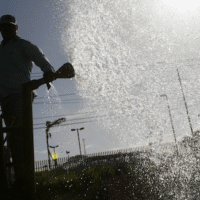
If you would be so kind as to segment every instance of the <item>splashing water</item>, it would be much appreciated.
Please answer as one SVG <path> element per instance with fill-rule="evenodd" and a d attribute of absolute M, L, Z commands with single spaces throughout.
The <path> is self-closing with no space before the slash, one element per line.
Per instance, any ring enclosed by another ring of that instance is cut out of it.
<path fill-rule="evenodd" d="M 43 100 L 44 102 L 44 107 L 42 109 L 42 113 L 48 115 L 46 116 L 51 116 L 53 117 L 57 112 L 58 114 L 60 109 L 61 111 L 62 107 L 60 103 L 61 101 L 59 97 L 56 89 L 53 85 L 54 84 L 50 83 L 51 87 L 51 89 L 50 90 L 46 89 L 46 93 Z M 54 102 L 58 102 L 58 105 L 52 105 L 52 103 L 56 103 Z M 53 110 L 53 106 L 55 110 L 54 112 Z M 47 108 L 48 106 L 48 110 Z"/>
<path fill-rule="evenodd" d="M 66 120 L 70 120 L 71 118 L 71 116 L 65 116 L 66 114 L 65 110 L 61 104 L 61 100 L 58 93 L 56 89 L 52 83 L 50 83 L 51 88 L 48 90 L 46 87 L 46 93 L 43 99 L 44 104 L 43 105 L 41 109 L 43 115 L 46 116 L 52 117 L 52 120 L 50 119 L 51 122 L 60 118 L 66 118 Z M 60 146 L 58 147 L 65 149 L 65 143 L 63 146 L 63 141 L 67 141 L 70 139 L 70 135 L 66 133 L 69 127 L 67 126 L 62 126 L 58 125 L 58 126 L 53 126 L 51 129 L 52 136 L 52 140 L 51 142 L 55 143 L 55 144 Z M 63 140 L 58 139 L 56 136 L 58 133 L 62 135 Z M 65 123 L 61 123 L 61 125 L 63 124 Z M 53 128 L 55 127 L 55 129 Z M 62 117 L 59 117 L 60 116 Z"/>
<path fill-rule="evenodd" d="M 46 92 L 45 96 L 43 100 L 44 102 L 44 106 L 42 108 L 42 113 L 46 115 L 44 116 L 49 116 L 53 117 L 57 115 L 59 114 L 57 113 L 61 114 L 61 112 L 63 109 L 63 107 L 61 105 L 61 100 L 58 95 L 58 93 L 56 89 L 53 85 L 54 84 L 50 83 L 51 87 L 49 91 L 46 87 Z M 58 128 L 57 126 L 57 131 L 59 132 L 61 128 L 60 125 Z"/>
<path fill-rule="evenodd" d="M 178 25 L 178 20 L 174 18 L 175 14 L 160 7 L 162 5 L 155 1 L 145 4 L 145 1 L 138 1 L 126 0 L 122 1 L 114 0 L 107 0 L 67 1 L 61 0 L 56 3 L 59 14 L 60 23 L 58 27 L 61 37 L 61 45 L 68 56 L 70 61 L 74 65 L 76 72 L 76 78 L 79 95 L 91 102 L 85 105 L 84 111 L 94 111 L 98 114 L 107 115 L 106 119 L 98 122 L 118 137 L 123 145 L 133 145 L 133 143 L 143 141 L 150 131 L 157 135 L 162 132 L 166 136 L 165 140 L 174 141 L 172 134 L 168 112 L 166 109 L 166 102 L 159 96 L 164 93 L 171 94 L 173 89 L 177 89 L 174 93 L 181 95 L 179 86 L 177 80 L 176 67 L 183 67 L 182 63 L 176 61 L 179 59 L 192 58 L 198 55 L 197 48 L 194 44 L 193 36 L 197 33 L 196 29 L 187 37 L 188 31 L 183 32 L 185 25 L 188 25 L 193 16 L 188 16 L 189 21 L 182 19 L 183 23 L 176 27 L 171 31 L 173 22 Z M 189 45 L 190 42 L 194 48 L 185 51 L 184 45 Z M 177 122 L 181 119 L 173 119 Z M 182 128 L 185 134 L 185 127 Z"/>

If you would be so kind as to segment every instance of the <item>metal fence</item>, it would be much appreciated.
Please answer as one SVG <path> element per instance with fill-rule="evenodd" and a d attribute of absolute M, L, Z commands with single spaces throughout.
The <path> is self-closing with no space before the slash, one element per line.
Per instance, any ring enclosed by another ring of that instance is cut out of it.
<path fill-rule="evenodd" d="M 91 165 L 93 164 L 94 165 L 95 163 L 99 165 L 102 163 L 109 162 L 109 163 L 120 160 L 124 160 L 122 158 L 120 159 L 118 158 L 124 154 L 130 152 L 135 152 L 137 151 L 144 152 L 150 148 L 148 147 L 142 146 L 144 147 L 138 147 L 126 149 L 110 151 L 96 153 L 79 156 L 81 155 L 79 155 L 72 157 L 67 158 L 69 157 L 58 158 L 56 162 L 54 160 L 50 160 L 50 163 L 51 169 L 49 169 L 49 164 L 48 160 L 36 161 L 35 164 L 35 172 L 37 172 L 49 170 L 62 166 L 64 168 L 72 168 L 82 163 L 83 164 Z"/>
<path fill-rule="evenodd" d="M 81 164 L 82 164 L 86 167 L 90 168 L 94 168 L 103 164 L 107 163 L 111 165 L 113 164 L 125 162 L 131 164 L 137 156 L 143 164 L 145 164 L 146 158 L 156 157 L 155 154 L 160 154 L 165 153 L 169 155 L 169 154 L 173 154 L 177 150 L 174 142 L 167 142 L 169 143 L 161 144 L 154 144 L 147 146 L 136 147 L 132 148 L 115 150 L 84 155 L 80 156 L 80 155 L 69 157 L 58 158 L 56 163 L 54 159 L 50 160 L 50 164 L 51 168 L 49 170 L 49 161 L 47 160 L 35 161 L 35 172 L 46 172 L 57 169 L 66 169 L 73 168 Z M 191 149 L 180 141 L 178 142 L 177 142 L 179 153 L 183 154 L 188 153 L 192 150 Z M 14 178 L 14 171 L 12 168 L 12 178 Z"/>
<path fill-rule="evenodd" d="M 57 172 L 62 173 L 66 173 L 65 169 L 72 169 L 76 167 L 76 169 L 81 171 L 84 169 L 93 169 L 105 164 L 116 166 L 116 164 L 125 163 L 131 166 L 134 164 L 138 164 L 143 166 L 141 167 L 149 167 L 152 163 L 152 162 L 156 163 L 160 163 L 160 156 L 165 154 L 165 158 L 176 153 L 177 149 L 175 143 L 170 142 L 163 144 L 153 144 L 146 146 L 136 147 L 132 148 L 115 150 L 84 155 L 80 156 L 80 155 L 69 157 L 58 158 L 56 162 L 52 159 L 50 163 L 51 168 L 49 170 L 49 160 L 35 161 L 35 173 L 40 172 L 43 174 L 57 174 Z M 194 148 L 189 145 L 192 143 L 185 143 L 181 142 L 177 142 L 178 147 L 179 155 L 181 154 L 185 156 L 189 156 L 191 152 L 193 152 Z M 15 175 L 14 171 L 13 166 L 10 174 L 7 167 L 7 180 L 9 187 L 13 183 L 15 179 Z M 194 147 L 197 153 L 199 148 Z"/>
<path fill-rule="evenodd" d="M 138 157 L 141 161 L 146 159 L 151 153 L 152 157 L 153 155 L 163 153 L 172 154 L 176 151 L 177 151 L 175 143 L 171 142 L 167 142 L 169 143 L 161 144 L 153 144 L 150 146 L 144 146 L 125 149 L 116 150 L 83 155 L 82 156 L 78 155 L 73 157 L 69 157 L 58 158 L 56 162 L 53 160 L 50 161 L 51 169 L 49 169 L 49 165 L 48 160 L 36 161 L 35 164 L 35 172 L 45 171 L 49 171 L 56 168 L 61 168 L 67 169 L 75 167 L 81 164 L 82 164 L 90 168 L 92 168 L 106 163 L 113 164 L 124 162 L 131 163 L 136 156 L 138 156 Z M 178 142 L 178 148 L 182 153 L 187 151 L 186 147 L 183 147 L 181 142 Z"/>

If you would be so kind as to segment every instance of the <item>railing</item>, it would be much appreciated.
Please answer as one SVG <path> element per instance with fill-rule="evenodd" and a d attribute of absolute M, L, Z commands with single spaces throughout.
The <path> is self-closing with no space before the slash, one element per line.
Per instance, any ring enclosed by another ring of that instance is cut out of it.
<path fill-rule="evenodd" d="M 100 165 L 104 163 L 108 163 L 113 164 L 117 162 L 130 162 L 132 155 L 136 156 L 136 154 L 140 154 L 140 158 L 142 158 L 141 154 L 145 155 L 148 152 L 152 152 L 153 149 L 155 153 L 157 151 L 160 153 L 164 151 L 173 152 L 175 151 L 175 144 L 173 143 L 168 143 L 164 144 L 160 144 L 160 145 L 153 144 L 150 146 L 143 146 L 125 149 L 122 149 L 110 151 L 96 153 L 84 155 L 83 156 L 69 157 L 58 158 L 56 163 L 55 164 L 54 160 L 50 160 L 50 166 L 52 166 L 50 170 L 48 160 L 36 161 L 35 160 L 34 171 L 37 172 L 41 172 L 53 170 L 56 168 L 61 167 L 65 169 L 67 169 L 75 167 L 81 163 L 90 168 L 92 168 Z M 12 170 L 11 176 L 13 180 L 15 178 L 14 173 L 13 166 L 11 166 Z M 12 180 L 8 180 L 8 176 L 6 180 L 12 182 Z M 8 167 L 6 167 L 6 170 L 8 170 Z"/>
<path fill-rule="evenodd" d="M 114 165 L 117 163 L 123 163 L 125 162 L 131 164 L 135 161 L 135 158 L 138 158 L 140 162 L 144 165 L 148 165 L 148 159 L 154 160 L 157 156 L 157 155 L 161 154 L 160 155 L 164 153 L 168 155 L 170 154 L 174 154 L 177 149 L 176 148 L 175 143 L 171 142 L 163 144 L 153 144 L 150 146 L 144 146 L 125 149 L 116 150 L 96 153 L 84 155 L 80 156 L 80 155 L 73 157 L 68 157 L 58 158 L 56 163 L 54 160 L 50 160 L 51 164 L 51 169 L 49 169 L 49 163 L 48 165 L 49 160 L 45 160 L 37 161 L 35 163 L 35 173 L 37 172 L 48 173 L 49 171 L 53 172 L 59 170 L 64 170 L 72 168 L 79 166 L 81 167 L 80 163 L 81 165 L 85 167 L 91 169 L 106 163 L 110 165 Z M 184 143 L 179 141 L 180 142 L 177 142 L 180 155 L 183 154 L 181 155 L 187 156 L 187 153 L 189 153 L 193 150 L 187 145 L 189 144 L 184 145 Z M 11 176 L 13 180 L 15 177 L 13 169 Z M 12 181 L 12 180 L 8 180 L 10 177 L 7 176 L 7 181 L 13 182 Z M 196 148 L 197 150 L 200 148 Z"/>
<path fill-rule="evenodd" d="M 111 151 L 102 152 L 84 155 L 83 156 L 69 157 L 58 158 L 57 160 L 57 164 L 55 164 L 54 160 L 50 160 L 52 168 L 50 169 L 49 170 L 48 160 L 36 161 L 35 164 L 35 172 L 46 171 L 47 171 L 60 167 L 67 169 L 75 167 L 81 163 L 88 167 L 92 168 L 105 163 L 110 163 L 110 164 L 118 162 L 129 162 L 133 159 L 131 158 L 137 156 L 141 159 L 142 159 L 147 157 L 147 153 L 149 155 L 159 154 L 163 153 L 172 154 L 177 150 L 175 144 L 176 143 L 170 142 L 169 143 L 161 144 L 154 144 L 150 146 L 135 147 L 133 148 L 123 149 Z M 182 153 L 188 152 L 189 150 L 188 148 L 183 146 L 181 142 L 177 142 L 178 144 L 179 151 Z"/>
<path fill-rule="evenodd" d="M 56 168 L 61 166 L 65 168 L 72 168 L 76 166 L 81 163 L 86 163 L 86 161 L 89 165 L 89 163 L 97 161 L 98 163 L 98 160 L 107 160 L 107 161 L 115 159 L 120 156 L 119 155 L 130 152 L 143 151 L 145 151 L 149 148 L 147 147 L 134 147 L 136 148 L 131 148 L 127 149 L 110 151 L 105 152 L 101 152 L 97 153 L 89 154 L 81 156 L 72 157 L 66 158 L 68 157 L 58 158 L 57 160 L 57 164 L 56 166 L 54 160 L 49 161 L 51 162 L 52 169 Z M 35 164 L 35 172 L 49 170 L 48 160 L 44 160 L 40 161 L 36 161 Z M 115 155 L 117 156 L 114 156 Z"/>

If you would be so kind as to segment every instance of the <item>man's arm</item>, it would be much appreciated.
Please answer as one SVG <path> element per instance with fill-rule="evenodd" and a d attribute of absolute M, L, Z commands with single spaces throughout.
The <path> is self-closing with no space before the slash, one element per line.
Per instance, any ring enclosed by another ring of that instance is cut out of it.
<path fill-rule="evenodd" d="M 22 50 L 24 55 L 31 61 L 33 61 L 37 66 L 41 68 L 41 69 L 44 73 L 43 76 L 45 79 L 47 83 L 52 81 L 55 80 L 55 71 L 53 67 L 51 65 L 48 60 L 44 55 L 42 51 L 37 46 L 32 44 L 31 42 L 24 40 L 23 41 Z"/>
<path fill-rule="evenodd" d="M 48 73 L 52 72 L 55 73 L 55 69 L 53 68 L 49 62 L 49 61 L 44 55 L 42 51 L 37 46 L 32 44 L 31 42 L 24 40 L 22 40 L 22 51 L 25 56 L 31 61 L 33 61 L 45 74 Z"/>

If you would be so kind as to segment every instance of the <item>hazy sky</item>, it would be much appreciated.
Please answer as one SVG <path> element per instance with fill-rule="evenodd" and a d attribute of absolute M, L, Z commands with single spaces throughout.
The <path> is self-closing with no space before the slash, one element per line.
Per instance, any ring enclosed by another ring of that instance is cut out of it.
<path fill-rule="evenodd" d="M 176 70 L 179 69 L 192 123 L 194 130 L 199 128 L 199 66 L 199 34 L 200 12 L 197 4 L 187 11 L 187 0 L 184 8 L 179 9 L 180 2 L 168 4 L 164 1 L 130 0 L 121 1 L 93 0 L 82 1 L 24 0 L 7 0 L 0 3 L 0 15 L 11 14 L 15 16 L 19 25 L 18 35 L 38 46 L 56 70 L 66 62 L 70 61 L 74 65 L 77 76 L 71 80 L 56 80 L 53 84 L 55 89 L 51 88 L 49 94 L 55 96 L 57 91 L 58 98 L 49 98 L 53 105 L 47 104 L 45 105 L 41 102 L 49 102 L 46 86 L 41 86 L 37 91 L 38 96 L 35 100 L 33 106 L 34 130 L 35 161 L 47 159 L 47 153 L 45 129 L 37 129 L 45 126 L 46 121 L 52 121 L 61 117 L 66 117 L 67 121 L 62 124 L 67 126 L 54 127 L 50 130 L 52 137 L 49 141 L 51 146 L 59 145 L 56 151 L 60 157 L 66 157 L 66 151 L 70 151 L 70 156 L 79 154 L 77 133 L 70 130 L 74 128 L 86 128 L 80 132 L 82 154 L 84 152 L 82 139 L 85 139 L 86 153 L 92 153 L 132 147 L 148 140 L 146 138 L 151 131 L 155 134 L 154 140 L 160 132 L 170 140 L 173 140 L 170 120 L 166 100 L 160 97 L 161 94 L 167 94 L 169 101 L 176 132 L 179 137 L 190 133 L 184 102 Z M 42 77 L 42 71 L 34 65 L 32 73 L 32 79 Z M 79 122 L 86 122 L 88 123 L 73 124 Z M 99 119 L 99 122 L 91 122 Z"/>

